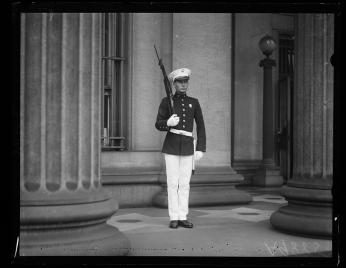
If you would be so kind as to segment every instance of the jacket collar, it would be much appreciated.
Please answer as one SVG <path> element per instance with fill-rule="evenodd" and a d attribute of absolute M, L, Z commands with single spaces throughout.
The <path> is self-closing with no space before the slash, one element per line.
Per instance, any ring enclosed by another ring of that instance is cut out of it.
<path fill-rule="evenodd" d="M 183 98 L 187 97 L 187 95 L 185 92 L 184 94 L 180 94 L 176 92 L 173 97 L 176 98 Z"/>

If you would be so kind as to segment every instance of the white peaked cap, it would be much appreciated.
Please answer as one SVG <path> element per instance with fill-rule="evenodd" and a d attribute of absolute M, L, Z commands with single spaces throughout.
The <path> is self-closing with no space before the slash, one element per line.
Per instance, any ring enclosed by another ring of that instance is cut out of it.
<path fill-rule="evenodd" d="M 175 80 L 175 79 L 183 77 L 190 77 L 191 73 L 191 70 L 187 68 L 179 68 L 181 69 L 177 69 L 172 72 L 168 75 L 169 80 L 173 83 Z"/>

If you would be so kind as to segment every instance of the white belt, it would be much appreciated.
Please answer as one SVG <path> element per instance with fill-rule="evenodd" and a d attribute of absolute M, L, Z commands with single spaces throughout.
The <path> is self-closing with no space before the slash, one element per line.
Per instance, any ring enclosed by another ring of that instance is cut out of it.
<path fill-rule="evenodd" d="M 192 132 L 184 131 L 185 130 L 170 129 L 169 131 L 176 134 L 188 136 L 192 137 L 193 135 L 193 133 Z"/>

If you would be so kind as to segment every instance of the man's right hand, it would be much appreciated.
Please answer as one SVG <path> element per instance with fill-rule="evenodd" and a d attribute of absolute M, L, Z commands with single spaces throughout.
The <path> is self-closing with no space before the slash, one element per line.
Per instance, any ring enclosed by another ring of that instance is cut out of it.
<path fill-rule="evenodd" d="M 178 114 L 173 114 L 167 121 L 167 126 L 168 126 L 172 127 L 177 125 L 178 124 L 180 119 L 177 115 Z"/>

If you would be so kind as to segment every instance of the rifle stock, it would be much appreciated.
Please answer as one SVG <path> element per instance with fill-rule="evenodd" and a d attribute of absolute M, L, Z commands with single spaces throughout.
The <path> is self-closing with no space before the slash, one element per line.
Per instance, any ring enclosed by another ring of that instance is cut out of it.
<path fill-rule="evenodd" d="M 156 48 L 154 44 L 154 47 L 158 60 L 159 63 L 158 63 L 162 71 L 163 76 L 163 80 L 165 88 L 166 94 L 169 100 L 169 111 L 170 115 L 174 114 L 175 112 L 174 113 L 173 97 L 171 85 L 166 73 L 165 68 L 162 62 L 162 59 L 160 59 Z"/>

